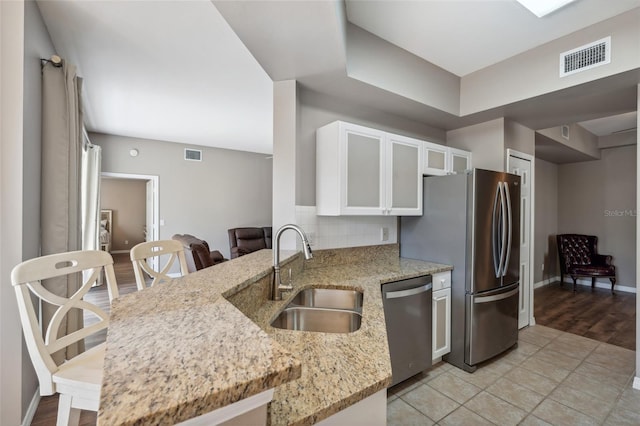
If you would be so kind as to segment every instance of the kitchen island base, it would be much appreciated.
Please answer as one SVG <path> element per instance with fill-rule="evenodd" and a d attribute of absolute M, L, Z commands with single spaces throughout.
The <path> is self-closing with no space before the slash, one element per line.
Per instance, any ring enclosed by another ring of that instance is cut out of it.
<path fill-rule="evenodd" d="M 202 426 L 219 425 L 223 426 L 260 425 L 267 425 L 267 407 L 269 402 L 273 399 L 274 390 L 273 388 L 205 414 L 177 424 L 180 426 Z"/>
<path fill-rule="evenodd" d="M 387 391 L 388 390 L 384 389 L 372 395 L 317 423 L 320 426 L 336 426 L 351 425 L 382 426 L 386 425 Z"/>

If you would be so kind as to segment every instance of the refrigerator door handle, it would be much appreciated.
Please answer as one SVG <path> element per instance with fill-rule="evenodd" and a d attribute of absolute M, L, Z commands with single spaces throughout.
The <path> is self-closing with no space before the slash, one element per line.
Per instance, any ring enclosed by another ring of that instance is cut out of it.
<path fill-rule="evenodd" d="M 494 295 L 484 296 L 474 296 L 474 303 L 476 304 L 483 303 L 487 303 L 505 299 L 510 297 L 514 295 L 519 292 L 519 287 L 518 287 L 505 293 L 498 294 Z"/>
<path fill-rule="evenodd" d="M 505 269 L 505 264 L 507 236 L 507 211 L 505 199 L 505 194 L 504 190 L 505 182 L 499 182 L 500 193 L 501 211 L 501 226 L 502 226 L 500 250 L 500 261 L 498 273 L 497 277 L 503 277 L 503 269 Z"/>
<path fill-rule="evenodd" d="M 501 255 L 501 250 L 499 238 L 499 230 L 500 211 L 497 210 L 501 207 L 500 203 L 501 193 L 501 182 L 499 182 L 496 188 L 496 193 L 494 199 L 492 218 L 492 228 L 491 232 L 493 261 L 495 275 L 497 279 L 501 276 L 502 260 L 499 256 Z"/>
<path fill-rule="evenodd" d="M 509 263 L 512 245 L 512 211 L 510 199 L 510 194 L 508 184 L 507 182 L 503 182 L 504 198 L 506 199 L 507 219 L 508 223 L 507 234 L 507 239 L 505 259 L 503 264 L 502 277 L 506 276 Z"/>

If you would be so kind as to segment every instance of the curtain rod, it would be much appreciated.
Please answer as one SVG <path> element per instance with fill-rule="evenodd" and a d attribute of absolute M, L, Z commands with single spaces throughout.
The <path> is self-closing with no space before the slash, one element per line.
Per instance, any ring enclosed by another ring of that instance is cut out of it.
<path fill-rule="evenodd" d="M 43 63 L 50 63 L 54 66 L 57 67 L 61 67 L 62 65 L 62 60 L 60 56 L 53 54 L 50 59 L 46 59 L 42 58 L 40 59 L 43 65 L 45 64 Z"/>

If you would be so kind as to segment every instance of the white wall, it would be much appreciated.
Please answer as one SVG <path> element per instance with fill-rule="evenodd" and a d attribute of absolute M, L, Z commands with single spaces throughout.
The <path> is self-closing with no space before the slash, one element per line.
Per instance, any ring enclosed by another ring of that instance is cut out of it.
<path fill-rule="evenodd" d="M 272 224 L 272 160 L 263 154 L 205 147 L 194 147 L 183 144 L 94 133 L 89 136 L 93 143 L 103 148 L 102 172 L 108 172 L 153 175 L 159 176 L 159 208 L 160 218 L 165 224 L 160 226 L 160 239 L 169 239 L 176 233 L 189 233 L 207 241 L 211 249 L 221 251 L 228 259 L 230 255 L 227 229 L 248 226 L 268 226 Z M 203 153 L 201 162 L 184 161 L 184 151 L 187 147 L 201 149 Z M 128 151 L 133 148 L 140 150 L 138 157 L 131 157 Z"/>
<path fill-rule="evenodd" d="M 22 373 L 25 360 L 22 353 L 20 324 L 14 292 L 10 284 L 10 273 L 13 267 L 22 260 L 23 192 L 23 137 L 24 19 L 25 7 L 23 1 L 0 1 L 0 284 L 0 354 L 0 425 L 19 425 L 22 420 Z"/>

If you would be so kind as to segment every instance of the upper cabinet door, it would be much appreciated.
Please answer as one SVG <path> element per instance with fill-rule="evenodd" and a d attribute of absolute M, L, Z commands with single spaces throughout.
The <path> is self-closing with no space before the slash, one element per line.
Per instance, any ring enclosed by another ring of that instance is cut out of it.
<path fill-rule="evenodd" d="M 386 197 L 387 213 L 393 215 L 422 215 L 422 174 L 421 170 L 422 160 L 422 141 L 397 135 L 389 134 L 387 140 L 387 190 Z"/>
<path fill-rule="evenodd" d="M 450 172 L 454 174 L 463 173 L 472 170 L 472 156 L 471 152 L 466 151 L 454 148 L 449 148 L 449 156 Z"/>
<path fill-rule="evenodd" d="M 317 214 L 334 216 L 343 215 L 384 215 L 385 189 L 384 185 L 385 133 L 377 130 L 343 122 L 337 121 L 319 128 L 316 132 L 316 198 Z"/>
<path fill-rule="evenodd" d="M 341 171 L 344 175 L 342 182 L 342 214 L 367 215 L 373 215 L 383 214 L 385 193 L 384 188 L 384 173 L 385 159 L 384 142 L 385 136 L 383 132 L 345 123 L 341 136 L 345 139 L 342 144 L 343 151 L 341 157 L 345 163 L 341 167 Z"/>
<path fill-rule="evenodd" d="M 472 158 L 470 152 L 430 142 L 423 142 L 423 148 L 424 156 L 423 175 L 442 175 L 463 173 L 472 169 Z"/>
<path fill-rule="evenodd" d="M 423 173 L 426 175 L 447 175 L 449 170 L 448 155 L 448 150 L 446 146 L 441 145 L 429 142 L 424 142 L 424 164 Z"/>

